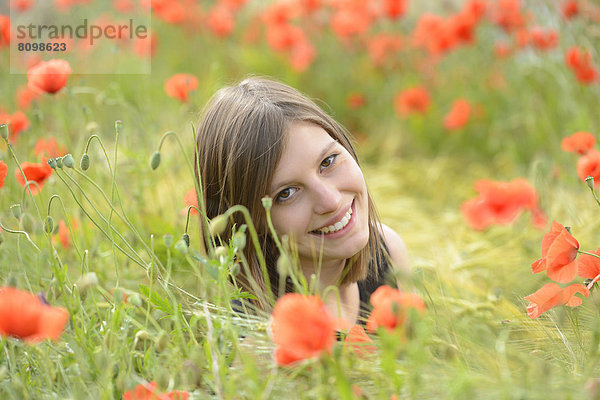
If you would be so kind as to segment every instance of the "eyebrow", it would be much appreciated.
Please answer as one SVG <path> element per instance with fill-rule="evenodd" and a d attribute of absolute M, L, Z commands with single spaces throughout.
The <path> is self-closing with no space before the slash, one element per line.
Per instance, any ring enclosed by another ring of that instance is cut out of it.
<path fill-rule="evenodd" d="M 332 139 L 332 141 L 326 146 L 323 149 L 317 158 L 317 162 L 320 162 L 330 150 L 334 145 L 338 143 L 338 141 L 334 139 Z M 272 193 L 278 188 L 282 186 L 286 183 L 287 180 L 285 180 L 281 182 L 271 186 L 270 191 L 270 193 Z"/>

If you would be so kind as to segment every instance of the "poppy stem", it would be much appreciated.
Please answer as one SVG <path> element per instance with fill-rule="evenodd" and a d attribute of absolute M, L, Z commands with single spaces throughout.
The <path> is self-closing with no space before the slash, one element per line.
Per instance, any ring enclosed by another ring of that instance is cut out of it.
<path fill-rule="evenodd" d="M 592 180 L 592 184 L 588 184 L 588 188 L 589 187 L 592 194 L 598 205 L 600 206 L 600 200 L 597 196 L 595 192 L 593 182 L 593 178 Z"/>
<path fill-rule="evenodd" d="M 598 258 L 600 258 L 600 255 L 584 251 L 578 250 L 576 251 L 579 253 L 588 255 Z"/>
<path fill-rule="evenodd" d="M 600 280 L 600 274 L 599 274 L 588 284 L 587 288 L 588 290 L 592 288 L 593 284 L 599 280 Z"/>
<path fill-rule="evenodd" d="M 9 229 L 4 226 L 0 223 L 0 228 L 4 231 L 9 232 L 7 233 L 21 234 L 25 235 L 25 236 L 27 239 L 34 247 L 39 253 L 40 251 L 40 250 L 33 241 L 32 241 L 27 232 L 23 231 L 18 231 Z"/>

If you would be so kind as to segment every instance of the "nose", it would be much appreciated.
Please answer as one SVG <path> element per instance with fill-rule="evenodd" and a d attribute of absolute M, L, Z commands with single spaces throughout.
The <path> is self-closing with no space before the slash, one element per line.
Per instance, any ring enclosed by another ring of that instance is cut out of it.
<path fill-rule="evenodd" d="M 325 214 L 337 211 L 341 205 L 342 195 L 335 185 L 322 180 L 317 180 L 313 186 L 314 196 L 314 203 L 313 208 L 315 213 L 320 214 Z"/>

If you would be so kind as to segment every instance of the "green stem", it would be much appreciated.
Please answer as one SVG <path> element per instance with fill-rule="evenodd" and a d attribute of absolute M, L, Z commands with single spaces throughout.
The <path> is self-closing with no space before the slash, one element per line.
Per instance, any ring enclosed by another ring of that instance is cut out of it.
<path fill-rule="evenodd" d="M 0 223 L 0 228 L 4 231 L 15 234 L 20 234 L 24 235 L 27 239 L 38 252 L 40 252 L 41 251 L 31 239 L 27 232 L 23 231 L 12 230 L 7 228 Z"/>
<path fill-rule="evenodd" d="M 600 258 L 600 255 L 599 255 L 592 253 L 584 251 L 578 250 L 577 251 L 578 253 L 583 254 L 589 255 L 597 258 Z"/>

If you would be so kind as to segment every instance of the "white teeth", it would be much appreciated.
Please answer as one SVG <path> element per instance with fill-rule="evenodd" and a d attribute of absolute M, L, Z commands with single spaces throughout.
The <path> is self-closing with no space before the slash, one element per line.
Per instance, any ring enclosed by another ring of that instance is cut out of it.
<path fill-rule="evenodd" d="M 348 224 L 351 219 L 352 211 L 351 207 L 346 213 L 342 219 L 334 224 L 320 229 L 315 230 L 315 232 L 327 234 L 328 233 L 332 233 L 338 231 L 342 229 Z"/>

